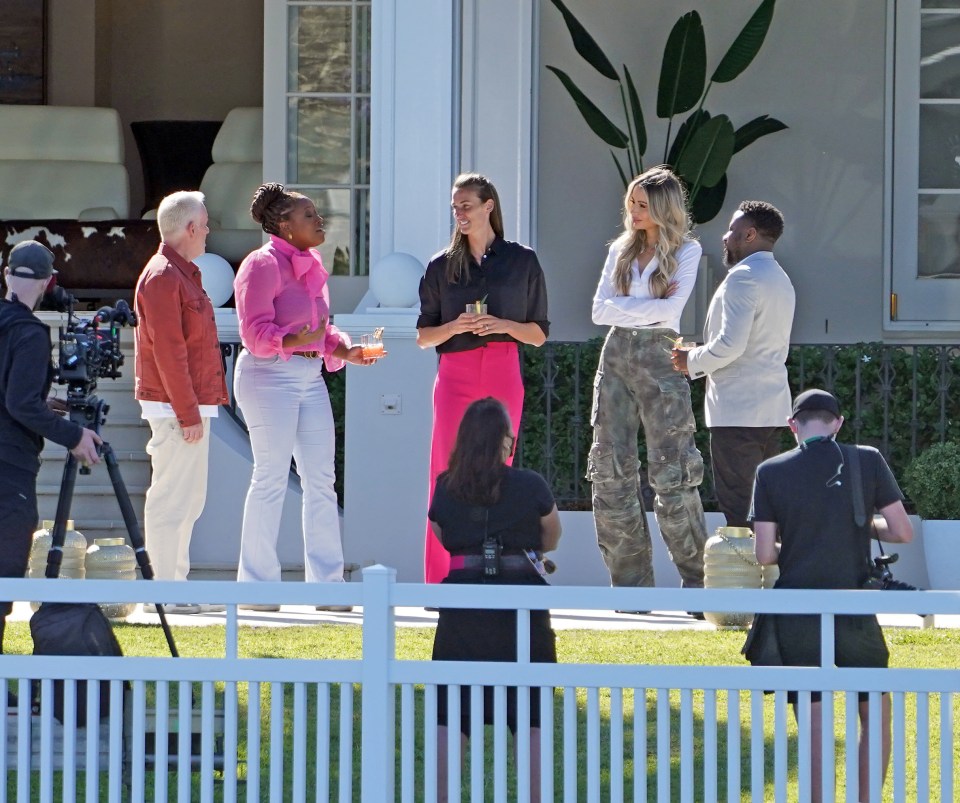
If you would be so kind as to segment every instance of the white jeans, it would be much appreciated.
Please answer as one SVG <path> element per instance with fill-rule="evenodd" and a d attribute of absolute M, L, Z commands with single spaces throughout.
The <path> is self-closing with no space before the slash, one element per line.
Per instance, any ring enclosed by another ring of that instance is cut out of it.
<path fill-rule="evenodd" d="M 259 358 L 244 350 L 238 359 L 235 371 L 235 394 L 248 428 L 254 459 L 253 473 L 244 508 L 238 581 L 279 581 L 281 576 L 277 550 L 279 527 L 289 475 L 291 456 L 295 458 L 303 492 L 302 521 L 305 549 L 305 579 L 309 582 L 335 582 L 343 580 L 343 558 L 334 481 L 335 430 L 328 392 L 322 376 L 322 359 L 310 359 L 295 355 L 285 362 L 278 357 Z"/>
<path fill-rule="evenodd" d="M 184 440 L 181 427 L 175 417 L 147 418 L 152 433 L 146 449 L 151 458 L 152 480 L 145 497 L 144 514 L 145 541 L 156 579 L 163 580 L 186 580 L 189 572 L 189 548 L 194 525 L 202 513 L 206 497 L 209 455 L 210 418 L 202 418 L 203 435 L 200 441 L 189 444 Z"/>

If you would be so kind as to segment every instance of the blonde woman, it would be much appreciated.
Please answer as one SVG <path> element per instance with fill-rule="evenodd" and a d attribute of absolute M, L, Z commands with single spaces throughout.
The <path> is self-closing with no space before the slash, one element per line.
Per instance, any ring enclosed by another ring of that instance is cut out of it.
<path fill-rule="evenodd" d="M 677 177 L 666 167 L 655 167 L 632 180 L 624 200 L 624 233 L 612 243 L 593 301 L 592 318 L 595 324 L 609 325 L 596 377 L 592 415 L 594 437 L 588 461 L 587 477 L 593 484 L 593 508 L 599 546 L 614 586 L 654 586 L 651 546 L 638 480 L 638 432 L 642 426 L 647 446 L 649 482 L 656 495 L 655 514 L 661 533 L 686 588 L 703 586 L 703 549 L 706 538 L 704 516 L 698 489 L 703 477 L 703 460 L 694 442 L 694 422 L 688 381 L 671 367 L 670 340 L 677 337 L 681 312 L 693 289 L 702 249 L 691 235 L 683 188 Z"/>

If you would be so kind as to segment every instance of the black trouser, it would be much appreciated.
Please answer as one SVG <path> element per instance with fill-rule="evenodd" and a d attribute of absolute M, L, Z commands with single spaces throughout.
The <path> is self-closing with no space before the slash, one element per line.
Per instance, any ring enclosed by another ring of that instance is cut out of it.
<path fill-rule="evenodd" d="M 38 522 L 36 487 L 37 476 L 34 472 L 0 461 L 0 577 L 23 578 L 27 570 L 33 534 Z M 11 601 L 0 601 L 0 652 L 2 652 L 2 623 L 13 607 Z"/>
<path fill-rule="evenodd" d="M 757 467 L 763 461 L 780 453 L 780 440 L 783 427 L 711 427 L 710 432 L 710 449 L 715 491 L 719 510 L 724 514 L 727 526 L 749 527 L 748 517 L 751 505 L 753 485 Z"/>

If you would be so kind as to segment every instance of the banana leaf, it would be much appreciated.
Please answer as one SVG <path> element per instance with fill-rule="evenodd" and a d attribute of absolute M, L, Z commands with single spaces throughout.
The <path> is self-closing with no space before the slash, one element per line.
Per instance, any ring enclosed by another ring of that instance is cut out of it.
<path fill-rule="evenodd" d="M 683 176 L 694 195 L 700 187 L 712 187 L 722 180 L 732 157 L 735 139 L 735 134 L 732 123 L 726 115 L 722 114 L 712 118 L 704 124 L 692 135 L 686 148 L 675 166 L 676 171 Z"/>
<path fill-rule="evenodd" d="M 748 21 L 730 47 L 711 77 L 712 82 L 721 83 L 732 81 L 750 65 L 763 44 L 773 16 L 775 0 L 764 0 Z"/>
<path fill-rule="evenodd" d="M 573 15 L 561 0 L 551 0 L 563 17 L 575 48 L 582 58 L 603 76 L 611 80 L 619 81 L 619 77 L 612 64 L 586 29 Z"/>
<path fill-rule="evenodd" d="M 668 38 L 663 57 L 657 99 L 657 115 L 661 118 L 669 118 L 689 110 L 697 104 L 703 93 L 706 77 L 706 50 L 705 37 L 701 19 L 697 11 L 691 11 L 681 17 L 674 26 Z"/>
<path fill-rule="evenodd" d="M 642 171 L 642 155 L 646 152 L 647 142 L 647 137 L 641 104 L 633 80 L 627 67 L 624 63 L 623 67 L 627 85 L 628 95 L 635 133 L 633 145 L 638 166 Z"/>
<path fill-rule="evenodd" d="M 678 130 L 669 151 L 666 164 L 675 165 L 691 136 L 706 122 L 711 118 L 711 114 L 702 108 L 697 110 L 686 119 Z"/>
<path fill-rule="evenodd" d="M 735 132 L 735 140 L 734 153 L 741 151 L 759 138 L 789 128 L 784 123 L 767 115 L 762 115 L 745 124 Z"/>
<path fill-rule="evenodd" d="M 700 187 L 696 194 L 690 201 L 690 214 L 696 224 L 704 223 L 710 221 L 721 211 L 727 191 L 727 177 L 725 174 L 718 183 L 711 187 Z"/>
<path fill-rule="evenodd" d="M 547 65 L 547 69 L 555 74 L 569 93 L 587 124 L 594 133 L 607 144 L 613 147 L 621 149 L 626 148 L 629 140 L 625 133 L 613 123 L 574 83 L 565 72 L 555 67 Z"/>

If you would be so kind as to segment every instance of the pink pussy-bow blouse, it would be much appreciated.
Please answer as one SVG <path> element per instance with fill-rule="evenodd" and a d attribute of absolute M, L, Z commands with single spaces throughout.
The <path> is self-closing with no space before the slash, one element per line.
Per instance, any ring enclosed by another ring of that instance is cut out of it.
<path fill-rule="evenodd" d="M 290 349 L 282 347 L 283 335 L 300 331 L 306 325 L 312 330 L 317 328 L 321 318 L 329 318 L 330 303 L 327 282 L 329 274 L 323 266 L 320 254 L 315 250 L 300 251 L 281 238 L 271 234 L 269 242 L 246 257 L 241 264 L 234 282 L 235 300 L 243 346 L 256 357 L 280 356 L 286 362 L 294 352 L 321 351 L 328 371 L 340 370 L 345 364 L 344 360 L 332 356 L 337 344 L 351 345 L 347 335 L 328 323 L 322 339 Z"/>

